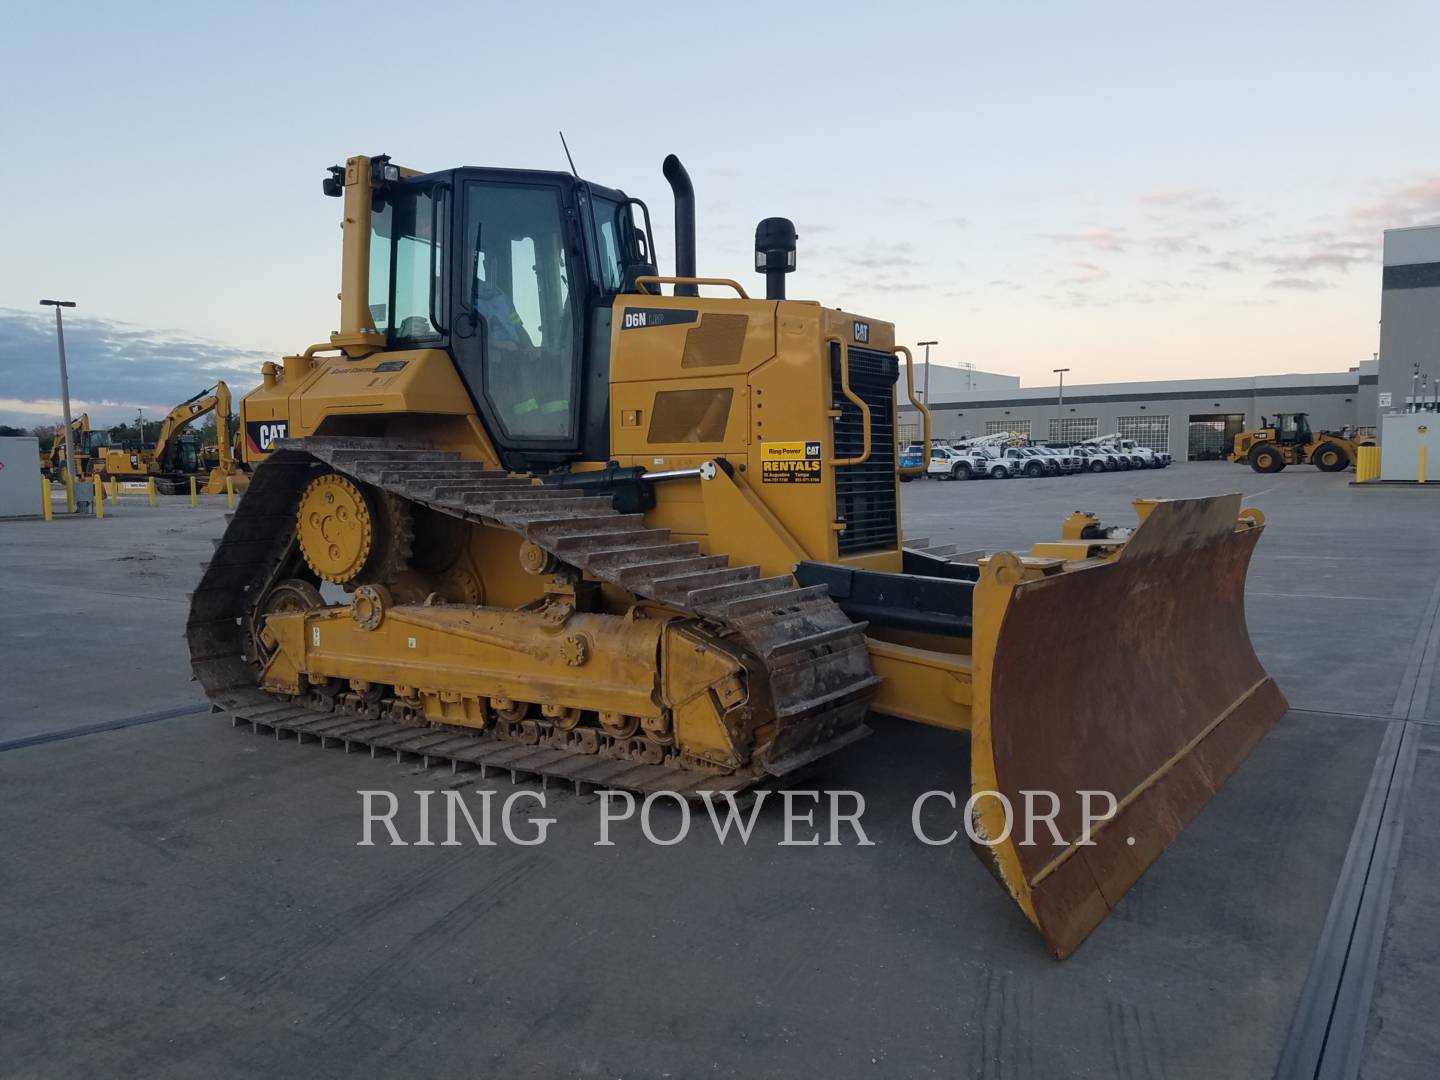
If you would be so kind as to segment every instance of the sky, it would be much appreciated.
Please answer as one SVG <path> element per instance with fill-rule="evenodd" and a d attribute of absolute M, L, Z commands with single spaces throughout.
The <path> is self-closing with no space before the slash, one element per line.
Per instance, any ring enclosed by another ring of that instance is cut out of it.
<path fill-rule="evenodd" d="M 476 164 L 565 170 L 561 128 L 583 176 L 649 202 L 664 273 L 673 268 L 670 199 L 659 164 L 672 151 L 684 160 L 698 190 L 699 272 L 762 287 L 751 267 L 754 223 L 769 215 L 792 217 L 801 238 L 789 294 L 896 323 L 898 341 L 939 340 L 931 360 L 1021 375 L 1023 386 L 1048 385 L 1064 365 L 1068 384 L 1345 370 L 1377 349 L 1382 229 L 1440 221 L 1440 150 L 1428 114 L 1440 88 L 1434 54 L 1440 7 L 1425 3 L 888 3 L 747 3 L 608 8 L 591 4 L 138 3 L 7 5 L 0 71 L 0 192 L 7 208 L 0 285 L 0 423 L 43 424 L 59 416 L 52 314 L 36 302 L 55 295 L 79 303 L 66 320 L 72 400 L 99 424 L 160 412 L 224 376 L 239 393 L 258 383 L 259 362 L 327 339 L 338 318 L 339 204 L 320 193 L 326 167 L 357 153 L 383 153 L 421 171 Z"/>

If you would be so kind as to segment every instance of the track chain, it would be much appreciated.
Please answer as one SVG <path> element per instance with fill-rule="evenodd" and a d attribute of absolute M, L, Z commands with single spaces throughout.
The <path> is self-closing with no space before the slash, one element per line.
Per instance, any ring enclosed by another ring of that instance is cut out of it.
<path fill-rule="evenodd" d="M 251 484 L 193 595 L 187 633 L 194 672 L 214 704 L 239 724 L 350 745 L 640 791 L 739 790 L 768 774 L 783 775 L 864 734 L 863 717 L 877 678 L 871 671 L 863 624 L 851 622 L 821 587 L 797 588 L 789 576 L 764 577 L 757 566 L 731 567 L 726 556 L 701 555 L 696 542 L 672 543 L 668 530 L 646 527 L 642 515 L 617 513 L 609 497 L 592 496 L 461 460 L 459 455 L 379 438 L 316 438 L 282 441 L 252 476 Z M 295 507 L 304 484 L 321 465 L 385 492 L 463 520 L 510 529 L 580 572 L 697 619 L 707 632 L 739 645 L 751 659 L 751 705 L 774 717 L 780 730 L 762 767 L 736 774 L 698 772 L 602 737 L 538 734 L 535 723 L 496 724 L 498 739 L 466 729 L 439 727 L 373 703 L 348 703 L 366 715 L 342 715 L 346 701 L 285 701 L 258 688 L 255 667 L 247 661 L 250 612 L 284 570 L 293 552 Z"/>

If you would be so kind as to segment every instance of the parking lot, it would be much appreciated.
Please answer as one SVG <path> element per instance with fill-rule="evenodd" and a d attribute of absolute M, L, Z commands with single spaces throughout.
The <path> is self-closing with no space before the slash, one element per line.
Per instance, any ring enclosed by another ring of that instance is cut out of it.
<path fill-rule="evenodd" d="M 1208 462 L 1154 470 L 903 486 L 905 534 L 972 549 L 1026 548 L 1078 508 L 1129 524 L 1131 498 L 1241 492 L 1268 517 L 1246 592 L 1252 639 L 1292 708 L 1228 784 L 1070 960 L 1056 963 L 965 846 L 925 847 L 910 834 L 910 805 L 922 791 L 969 786 L 965 737 L 880 719 L 873 735 L 828 760 L 815 785 L 863 792 L 873 847 L 781 847 L 782 817 L 767 808 L 746 848 L 698 835 L 675 847 L 653 847 L 627 822 L 613 847 L 595 847 L 597 798 L 551 787 L 543 815 L 556 819 L 545 845 L 361 847 L 361 788 L 397 792 L 402 833 L 417 836 L 413 792 L 449 780 L 408 764 L 249 735 L 208 714 L 189 672 L 182 632 L 187 592 L 224 521 L 224 502 L 123 503 L 104 519 L 0 524 L 6 690 L 0 713 L 0 941 L 1 1076 L 425 1075 L 654 1077 L 923 1076 L 1265 1077 L 1307 1046 L 1305 1031 L 1339 990 L 1357 995 L 1322 1026 L 1369 1078 L 1432 1077 L 1440 1048 L 1431 1006 L 1440 996 L 1440 666 L 1440 537 L 1434 492 L 1350 488 L 1347 475 L 1297 468 L 1269 476 Z M 1363 945 L 1377 958 L 1372 994 L 1341 979 L 1333 953 L 1364 963 Z M 1382 811 L 1398 846 L 1374 843 Z M 1345 935 L 1347 913 L 1375 940 Z M 1077 632 L 1076 648 L 1106 649 Z"/>

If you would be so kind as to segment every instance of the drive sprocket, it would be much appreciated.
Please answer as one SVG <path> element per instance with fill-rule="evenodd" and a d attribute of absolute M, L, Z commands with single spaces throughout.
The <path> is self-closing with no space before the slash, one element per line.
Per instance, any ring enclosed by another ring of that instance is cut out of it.
<path fill-rule="evenodd" d="M 388 493 L 370 491 L 337 472 L 329 472 L 315 478 L 305 488 L 298 503 L 296 524 L 300 549 L 307 565 L 322 580 L 351 588 L 362 582 L 388 583 L 408 565 L 413 531 L 406 505 Z"/>

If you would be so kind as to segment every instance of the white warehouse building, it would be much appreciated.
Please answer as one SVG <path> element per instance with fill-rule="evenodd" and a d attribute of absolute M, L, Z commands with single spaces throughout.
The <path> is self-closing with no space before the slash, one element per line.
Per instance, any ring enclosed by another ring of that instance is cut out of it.
<path fill-rule="evenodd" d="M 1338 430 L 1348 427 L 1371 433 L 1376 422 L 1378 372 L 1375 360 L 1365 360 L 1346 372 L 1065 386 L 1062 403 L 1056 387 L 1020 388 L 1016 379 L 1013 387 L 944 393 L 938 387 L 932 365 L 930 402 L 934 438 L 944 441 L 1011 430 L 1038 442 L 1070 443 L 1116 431 L 1156 450 L 1168 451 L 1176 461 L 1220 459 L 1232 444 L 1234 434 L 1280 412 L 1307 412 L 1314 430 Z M 899 432 L 902 443 L 920 438 L 917 412 L 906 403 L 902 387 Z M 919 382 L 922 368 L 917 363 L 916 377 Z"/>

